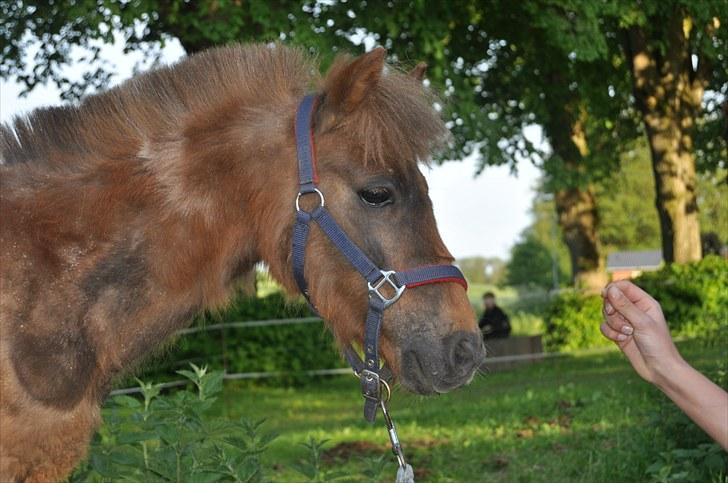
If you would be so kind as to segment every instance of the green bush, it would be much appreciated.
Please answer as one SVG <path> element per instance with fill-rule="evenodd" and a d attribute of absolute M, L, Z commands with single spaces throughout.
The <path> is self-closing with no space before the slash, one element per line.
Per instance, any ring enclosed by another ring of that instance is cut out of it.
<path fill-rule="evenodd" d="M 185 482 L 196 483 L 236 482 L 259 483 L 270 481 L 264 471 L 263 457 L 276 434 L 262 430 L 263 421 L 251 422 L 243 418 L 236 421 L 208 415 L 216 411 L 215 402 L 222 389 L 223 373 L 191 365 L 192 370 L 177 371 L 195 388 L 176 391 L 168 395 L 161 395 L 162 386 L 137 380 L 143 398 L 119 395 L 106 402 L 103 411 L 104 423 L 92 441 L 87 459 L 78 466 L 69 479 L 69 483 L 100 483 L 114 481 L 141 483 Z M 319 441 L 309 436 L 304 458 L 291 469 L 300 474 L 296 481 L 318 483 L 326 481 L 383 481 L 386 460 L 383 456 L 367 463 L 364 474 L 351 475 L 325 468 L 322 462 L 323 449 L 327 440 Z"/>
<path fill-rule="evenodd" d="M 647 473 L 651 481 L 663 483 L 672 482 L 683 482 L 687 483 L 701 481 L 709 482 L 724 483 L 728 477 L 726 470 L 728 459 L 725 455 L 725 451 L 716 443 L 712 442 L 700 443 L 697 447 L 688 449 L 678 448 L 662 452 L 658 460 L 648 467 Z"/>
<path fill-rule="evenodd" d="M 561 293 L 553 298 L 546 312 L 546 331 L 543 340 L 546 351 L 567 351 L 577 349 L 604 346 L 610 343 L 600 332 L 599 327 L 602 317 L 602 298 L 597 295 L 583 295 L 574 291 L 567 291 Z"/>
<path fill-rule="evenodd" d="M 671 264 L 658 271 L 645 273 L 633 281 L 649 293 L 660 303 L 673 335 L 692 337 L 700 336 L 714 339 L 721 334 L 725 335 L 728 324 L 728 261 L 713 254 L 696 263 L 683 265 Z"/>
<path fill-rule="evenodd" d="M 309 323 L 211 330 L 180 336 L 166 351 L 149 361 L 137 375 L 141 379 L 165 380 L 178 379 L 175 371 L 192 363 L 208 365 L 211 369 L 224 370 L 229 373 L 258 372 L 287 372 L 285 376 L 258 381 L 273 384 L 293 384 L 309 382 L 309 377 L 295 372 L 316 369 L 325 369 L 344 366 L 329 330 L 325 328 L 322 320 Z M 281 293 L 277 292 L 262 298 L 236 297 L 225 310 L 215 313 L 206 313 L 196 318 L 192 325 L 194 327 L 231 322 L 308 317 L 313 315 L 305 303 L 287 301 Z M 127 379 L 120 386 L 129 385 L 134 381 Z"/>
<path fill-rule="evenodd" d="M 529 336 L 540 335 L 544 333 L 544 321 L 543 317 L 526 311 L 517 311 L 509 314 L 512 331 L 511 336 Z"/>
<path fill-rule="evenodd" d="M 551 296 L 548 290 L 535 287 L 522 287 L 517 288 L 517 296 L 507 300 L 503 300 L 502 306 L 508 312 L 525 312 L 539 316 L 543 316 L 550 306 Z"/>
<path fill-rule="evenodd" d="M 259 458 L 274 438 L 274 434 L 261 432 L 261 422 L 251 423 L 245 420 L 233 421 L 222 418 L 211 418 L 207 415 L 222 387 L 222 372 L 211 372 L 193 365 L 193 371 L 178 371 L 194 385 L 197 391 L 178 391 L 168 396 L 160 396 L 161 386 L 139 382 L 144 400 L 124 395 L 114 397 L 104 409 L 105 422 L 92 442 L 88 459 L 78 467 L 70 478 L 71 482 L 127 481 L 132 482 L 193 482 L 244 481 L 252 483 L 266 481 Z"/>
<path fill-rule="evenodd" d="M 654 297 L 661 305 L 673 336 L 698 337 L 710 343 L 718 343 L 728 337 L 728 261 L 716 256 L 709 256 L 696 263 L 683 265 L 675 264 L 669 265 L 658 271 L 646 273 L 635 279 L 635 283 Z M 601 310 L 602 301 L 599 295 L 582 295 L 575 291 L 563 292 L 552 299 L 546 312 L 546 331 L 544 342 L 547 349 L 555 351 L 604 346 L 609 344 L 598 329 L 603 317 Z"/>

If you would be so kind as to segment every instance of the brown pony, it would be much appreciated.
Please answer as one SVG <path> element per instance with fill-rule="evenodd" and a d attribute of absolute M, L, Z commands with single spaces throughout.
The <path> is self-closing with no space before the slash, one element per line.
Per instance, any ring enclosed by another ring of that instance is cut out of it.
<path fill-rule="evenodd" d="M 190 57 L 175 65 L 140 75 L 107 92 L 86 98 L 80 105 L 41 109 L 0 129 L 0 251 L 2 299 L 0 305 L 0 481 L 50 481 L 64 478 L 84 455 L 90 437 L 100 421 L 100 406 L 114 378 L 186 324 L 198 310 L 224 305 L 232 282 L 264 260 L 277 280 L 294 293 L 290 250 L 297 182 L 293 116 L 301 96 L 314 89 L 324 96 L 313 121 L 321 186 L 327 196 L 327 207 L 353 240 L 381 267 L 399 269 L 453 261 L 437 232 L 424 178 L 416 166 L 446 139 L 446 131 L 421 83 L 422 68 L 407 76 L 384 64 L 385 51 L 378 49 L 355 59 L 340 57 L 322 80 L 317 67 L 301 50 L 280 46 L 229 46 Z M 469 381 L 485 353 L 464 288 L 449 282 L 408 291 L 386 312 L 381 341 L 382 355 L 406 388 L 425 395 L 450 390 Z M 317 228 L 312 230 L 305 266 L 312 300 L 342 345 L 361 341 L 367 304 L 367 285 Z M 388 192 L 389 202 L 374 207 L 362 197 L 366 191 Z"/>

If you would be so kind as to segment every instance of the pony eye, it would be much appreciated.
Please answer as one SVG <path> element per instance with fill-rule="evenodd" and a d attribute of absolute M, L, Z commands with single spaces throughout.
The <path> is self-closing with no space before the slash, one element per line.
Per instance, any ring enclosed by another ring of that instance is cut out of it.
<path fill-rule="evenodd" d="M 381 207 L 393 202 L 391 195 L 390 190 L 384 187 L 375 187 L 362 190 L 359 193 L 360 198 L 368 205 L 376 207 Z"/>

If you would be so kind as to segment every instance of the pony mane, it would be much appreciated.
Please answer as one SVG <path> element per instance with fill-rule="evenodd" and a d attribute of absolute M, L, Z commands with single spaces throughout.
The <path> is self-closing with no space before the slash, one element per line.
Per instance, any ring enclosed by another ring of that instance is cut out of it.
<path fill-rule="evenodd" d="M 135 155 L 143 145 L 151 139 L 166 137 L 179 130 L 188 114 L 208 110 L 226 99 L 237 98 L 252 106 L 294 96 L 301 96 L 316 79 L 316 70 L 311 60 L 300 48 L 258 45 L 234 45 L 213 49 L 188 57 L 173 65 L 159 68 L 134 77 L 107 91 L 84 98 L 79 104 L 37 109 L 25 117 L 16 118 L 12 125 L 0 127 L 0 152 L 5 163 L 11 164 L 20 162 L 51 163 L 56 153 L 114 158 Z M 119 146 L 126 146 L 129 152 L 118 153 Z"/>
<path fill-rule="evenodd" d="M 252 44 L 219 47 L 190 56 L 173 65 L 159 68 L 136 76 L 105 92 L 88 96 L 77 104 L 36 109 L 27 115 L 15 118 L 12 123 L 0 125 L 0 164 L 30 164 L 35 168 L 68 169 L 91 164 L 102 159 L 133 159 L 150 143 L 175 138 L 191 114 L 214 110 L 215 106 L 231 99 L 241 100 L 248 109 L 264 109 L 272 104 L 294 103 L 312 89 L 325 90 L 334 73 L 352 60 L 344 54 L 337 57 L 326 79 L 320 79 L 317 62 L 302 48 L 279 45 Z M 364 160 L 398 168 L 425 160 L 446 141 L 448 132 L 433 106 L 434 99 L 420 82 L 388 65 L 379 82 L 356 111 L 345 116 L 342 126 L 364 150 Z"/>
<path fill-rule="evenodd" d="M 387 64 L 382 75 L 374 88 L 370 91 L 357 109 L 345 116 L 342 122 L 343 126 L 355 139 L 355 144 L 363 146 L 365 162 L 373 162 L 381 166 L 402 168 L 418 161 L 426 163 L 434 153 L 446 145 L 450 134 L 438 113 L 434 110 L 434 104 L 438 100 L 434 93 L 423 85 L 421 80 L 407 74 L 394 66 Z M 340 55 L 336 59 L 323 82 L 323 93 L 335 88 L 331 85 L 339 72 L 344 69 L 353 60 L 347 55 Z"/>

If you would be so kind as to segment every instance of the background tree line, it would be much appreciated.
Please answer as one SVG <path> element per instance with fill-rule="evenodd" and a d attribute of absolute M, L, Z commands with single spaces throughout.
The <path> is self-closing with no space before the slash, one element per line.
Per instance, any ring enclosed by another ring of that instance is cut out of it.
<path fill-rule="evenodd" d="M 125 3 L 106 0 L 63 0 L 50 2 L 12 1 L 0 4 L 0 77 L 17 79 L 29 89 L 40 83 L 55 82 L 70 100 L 109 82 L 111 72 L 97 59 L 102 45 L 113 41 L 115 31 L 125 37 L 127 50 L 141 50 L 158 57 L 162 43 L 176 37 L 188 53 L 234 41 L 282 41 L 306 46 L 327 64 L 338 51 L 363 51 L 362 39 L 368 36 L 387 48 L 393 60 L 403 63 L 428 62 L 428 79 L 439 92 L 454 140 L 442 159 L 457 159 L 476 151 L 482 166 L 508 164 L 515 167 L 518 160 L 527 158 L 543 170 L 542 192 L 534 203 L 535 221 L 512 255 L 528 257 L 537 242 L 542 243 L 570 282 L 593 288 L 604 283 L 604 252 L 607 247 L 661 246 L 666 262 L 690 262 L 701 258 L 700 223 L 723 222 L 714 229 L 723 244 L 727 241 L 725 215 L 708 201 L 715 192 L 727 193 L 726 165 L 728 72 L 727 0 L 602 1 L 544 0 L 456 0 L 445 2 L 374 0 L 324 2 L 271 0 L 226 1 L 134 0 Z M 76 45 L 87 49 L 92 67 L 79 81 L 66 75 Z M 523 135 L 525 126 L 541 125 L 546 148 L 534 144 Z M 634 152 L 649 157 L 650 165 L 633 171 L 628 161 Z M 657 217 L 647 215 L 644 200 L 653 199 Z M 553 222 L 557 224 L 562 244 L 553 241 Z M 610 199 L 622 186 L 622 201 Z"/>
<path fill-rule="evenodd" d="M 597 211 L 600 217 L 599 230 L 599 240 L 604 252 L 624 250 L 647 250 L 659 247 L 661 242 L 659 221 L 653 204 L 646 202 L 654 196 L 655 185 L 653 177 L 649 150 L 644 140 L 640 140 L 635 146 L 621 156 L 619 168 L 595 187 Z M 524 231 L 514 245 L 502 278 L 494 283 L 521 286 L 533 285 L 548 289 L 569 284 L 569 260 L 568 249 L 560 235 L 552 196 L 541 187 L 534 198 L 531 210 L 533 221 Z M 728 193 L 725 183 L 728 172 L 724 167 L 712 172 L 698 173 L 697 178 L 700 210 L 701 242 L 703 254 L 718 254 L 728 237 L 728 211 L 725 207 Z M 554 270 L 558 283 L 554 282 Z"/>

